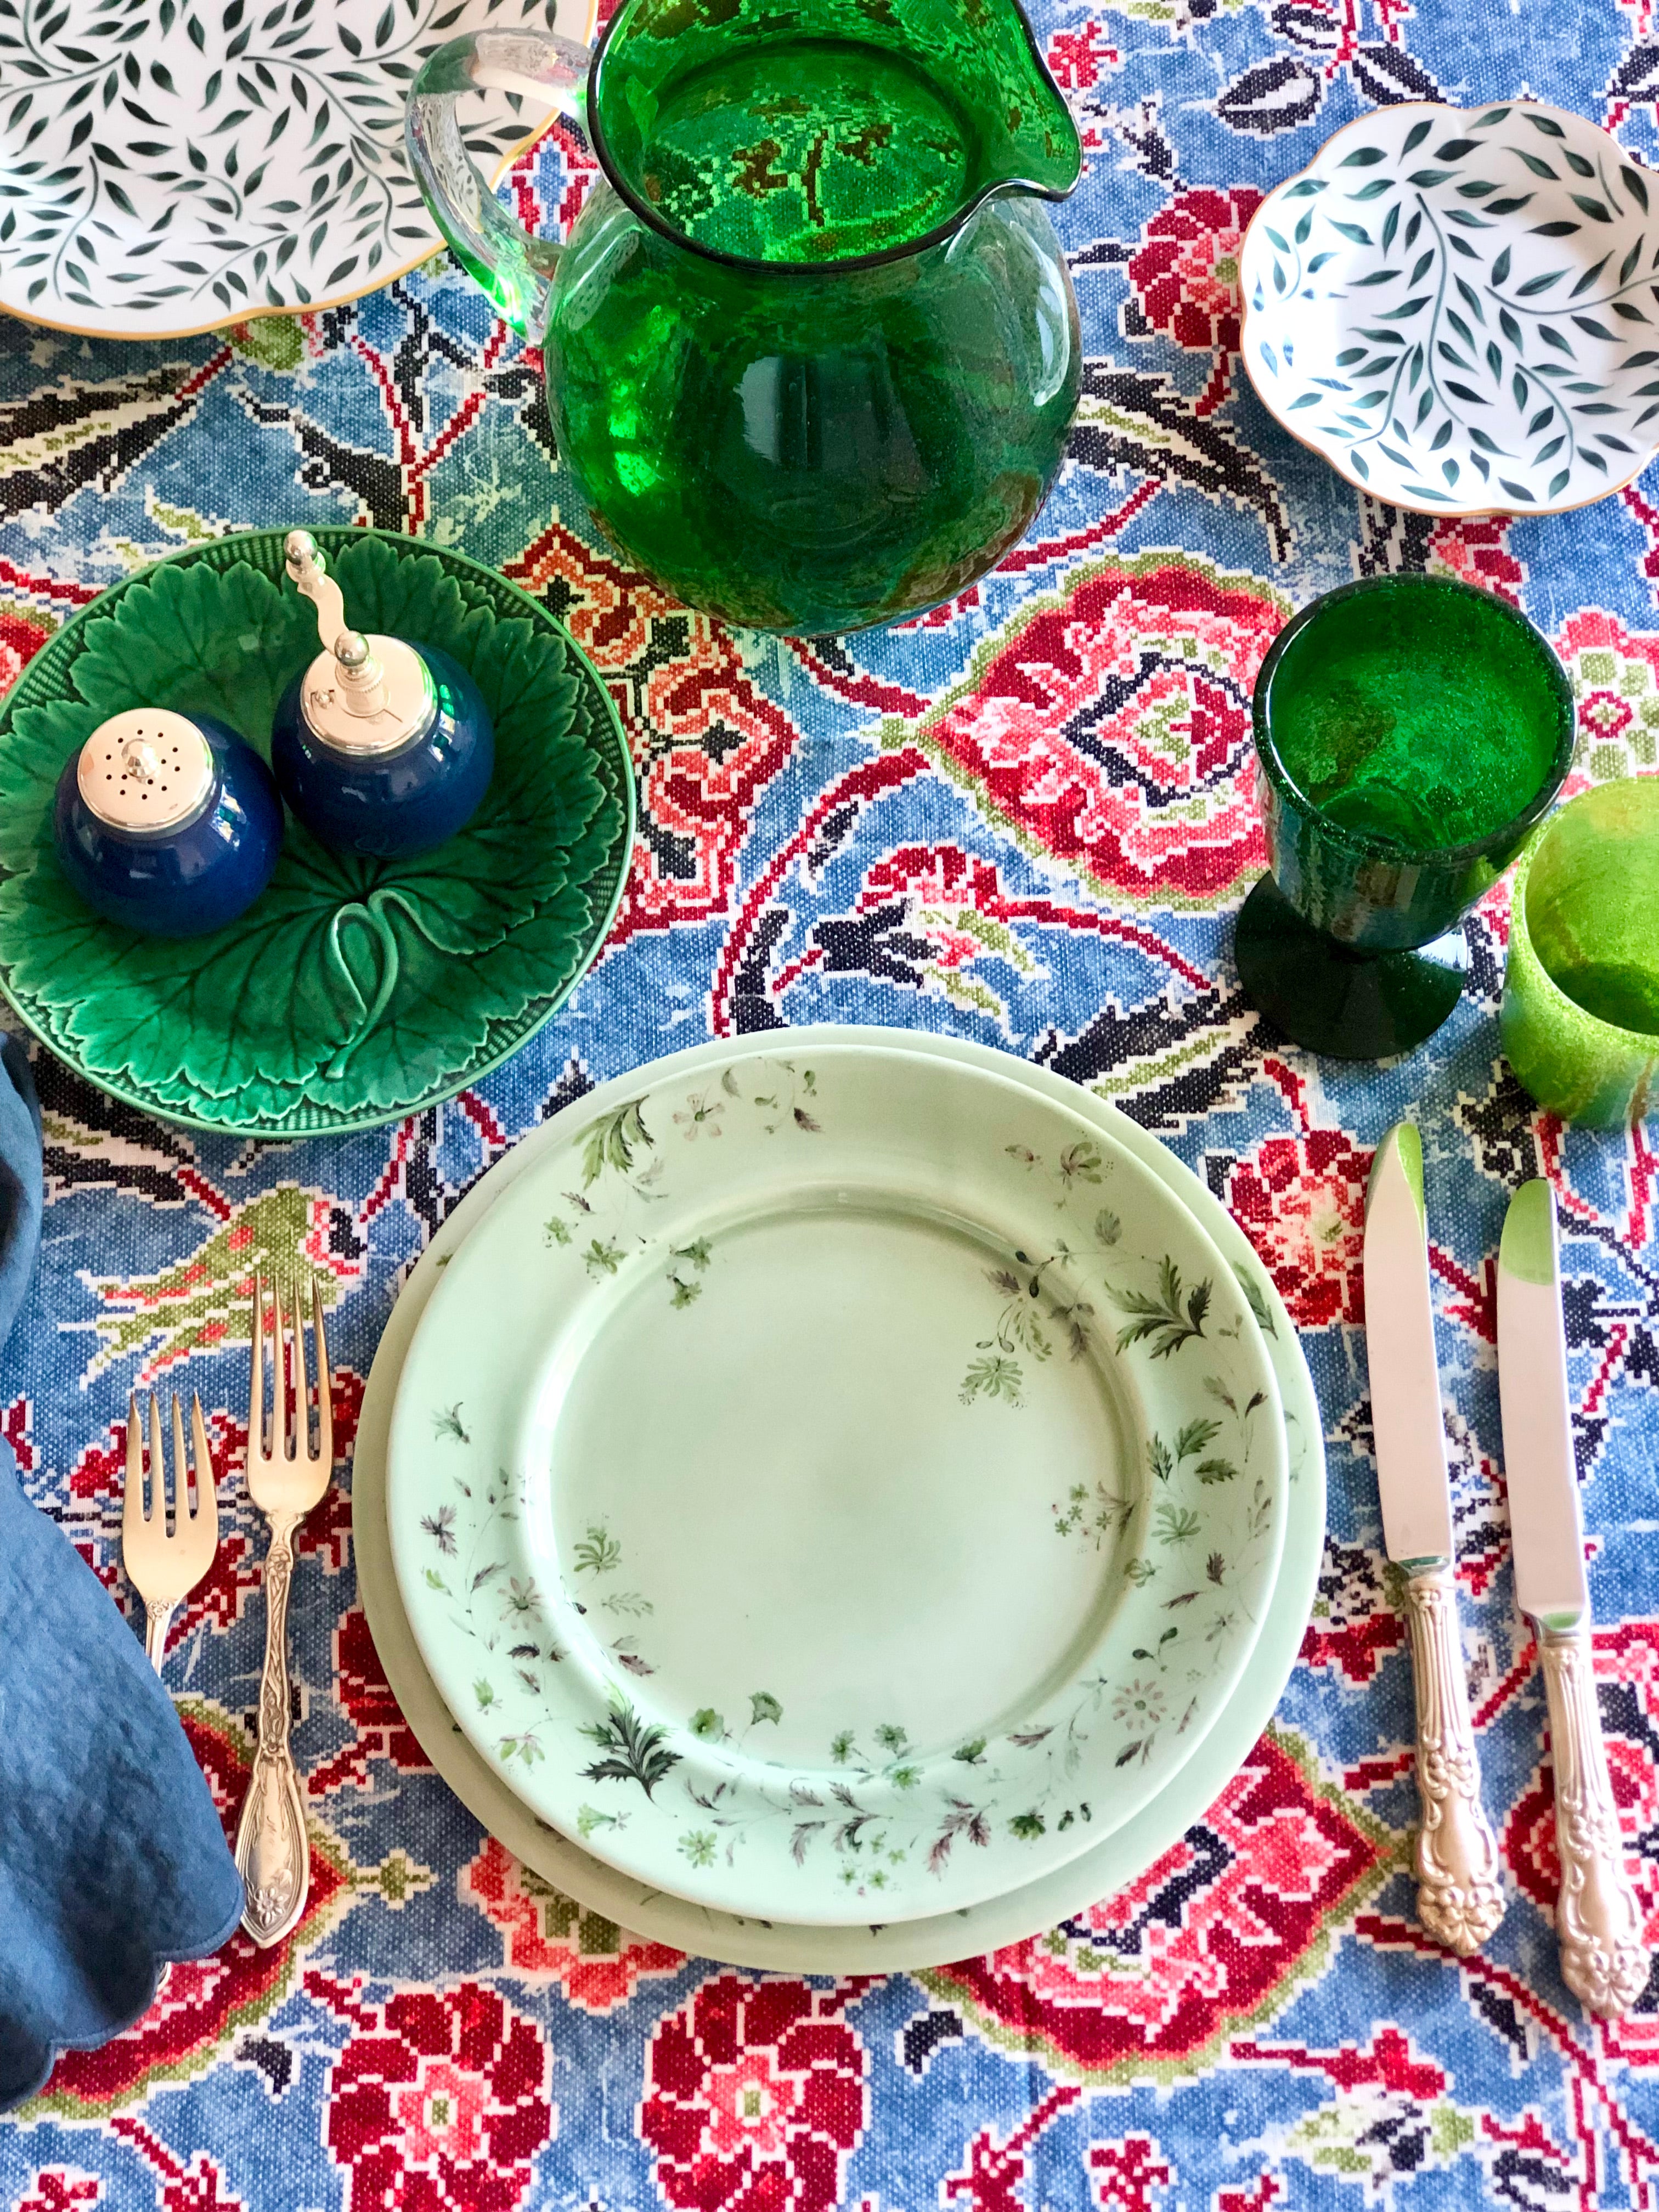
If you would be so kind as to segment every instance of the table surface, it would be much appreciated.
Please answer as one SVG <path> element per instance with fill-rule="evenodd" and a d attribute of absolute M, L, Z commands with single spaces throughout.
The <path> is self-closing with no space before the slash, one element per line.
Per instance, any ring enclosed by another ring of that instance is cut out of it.
<path fill-rule="evenodd" d="M 627 898 L 603 959 L 543 1036 L 477 1091 L 400 1127 L 343 1141 L 260 1149 L 185 1136 L 115 1107 L 42 1058 L 50 1202 L 39 1279 L 0 1372 L 0 1426 L 30 1496 L 58 1516 L 120 1601 L 118 1499 L 128 1389 L 184 1380 L 201 1392 L 227 1464 L 219 1562 L 177 1626 L 167 1675 L 222 1802 L 240 1798 L 263 1632 L 263 1528 L 241 1486 L 245 1253 L 303 1256 L 327 1284 L 344 1435 L 401 1274 L 466 1185 L 525 1130 L 597 1081 L 684 1043 L 826 1018 L 954 1030 L 1061 1069 L 1163 1134 L 1245 1224 L 1300 1324 L 1328 1424 L 1331 1526 L 1317 1610 L 1275 1725 L 1227 1796 L 1143 1881 L 1041 1940 L 941 1972 L 836 1986 L 732 1972 L 635 1941 L 527 1882 L 433 1775 L 387 1693 L 355 1595 L 347 1471 L 305 1529 L 294 1584 L 298 1748 L 319 1841 L 310 1912 L 293 1944 L 177 1970 L 152 2014 L 102 2053 L 66 2059 L 36 2105 L 0 2127 L 0 2204 L 59 2208 L 688 2208 L 1267 2212 L 1268 2207 L 1651 2204 L 1659 2182 L 1659 1984 L 1620 2028 L 1590 2027 L 1560 1984 L 1551 1924 L 1555 1863 L 1541 1688 L 1512 1598 L 1494 1358 L 1493 1265 L 1509 1191 L 1540 1169 L 1557 1180 L 1604 1717 L 1631 1858 L 1659 1935 L 1659 1600 L 1652 1572 L 1656 1166 L 1647 1140 L 1565 1130 L 1528 1108 L 1497 1050 L 1506 890 L 1473 920 L 1470 989 L 1430 1046 L 1389 1070 L 1318 1063 L 1263 1033 L 1238 994 L 1230 919 L 1262 862 L 1247 708 L 1257 663 L 1291 607 L 1354 574 L 1427 564 L 1515 598 L 1556 642 L 1580 701 L 1578 781 L 1651 769 L 1659 732 L 1659 483 L 1537 522 L 1435 523 L 1371 507 L 1273 428 L 1239 377 L 1232 260 L 1255 198 L 1373 102 L 1535 95 L 1597 115 L 1653 160 L 1659 52 L 1646 6 L 1148 0 L 1099 16 L 1043 0 L 1036 28 L 1085 135 L 1088 174 L 1057 219 L 1072 254 L 1091 365 L 1071 462 L 1030 539 L 963 601 L 903 630 L 811 647 L 732 635 L 669 603 L 605 553 L 550 463 L 537 365 L 453 270 L 412 276 L 346 310 L 165 345 L 107 345 L 0 326 L 0 679 L 97 589 L 197 535 L 258 524 L 362 520 L 453 545 L 501 567 L 567 620 L 611 685 L 637 759 L 642 825 Z M 1408 1658 L 1384 1581 L 1360 1316 L 1360 1212 L 1370 1148 L 1407 1112 L 1422 1125 L 1469 1672 L 1510 1905 L 1485 1954 L 1458 1966 L 1422 1937 L 1402 1864 L 1414 1816 Z M 556 136 L 514 182 L 521 212 L 568 222 L 594 172 L 578 144 Z"/>

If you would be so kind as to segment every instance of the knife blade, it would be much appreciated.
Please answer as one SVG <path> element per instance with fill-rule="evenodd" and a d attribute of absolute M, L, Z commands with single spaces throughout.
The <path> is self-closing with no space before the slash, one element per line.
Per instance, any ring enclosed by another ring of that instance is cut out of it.
<path fill-rule="evenodd" d="M 1364 1250 L 1367 1358 L 1370 1378 L 1373 1431 L 1388 1557 L 1404 1568 L 1449 1561 L 1453 1555 L 1451 1515 L 1429 1272 L 1420 1135 L 1413 1126 L 1403 1123 L 1390 1132 L 1374 1156 L 1367 1192 Z"/>
<path fill-rule="evenodd" d="M 1651 1970 L 1640 1909 L 1626 1870 L 1617 1805 L 1612 1795 L 1595 1690 L 1590 1615 L 1559 1285 L 1559 1234 L 1553 1188 L 1541 1178 L 1522 1185 L 1510 1202 L 1502 1234 L 1498 1274 L 1498 1326 L 1500 1397 L 1517 1602 L 1535 1624 L 1549 1714 L 1561 1885 L 1556 1916 L 1563 1978 L 1588 2009 L 1608 2019 L 1624 2016 L 1644 1992 Z"/>
<path fill-rule="evenodd" d="M 1504 1912 L 1495 1839 L 1481 1808 L 1479 1763 L 1469 1713 L 1458 1622 L 1451 1516 L 1430 1282 L 1420 1136 L 1404 1122 L 1388 1133 L 1374 1158 L 1366 1197 L 1364 1257 L 1368 1369 L 1384 1536 L 1389 1556 L 1402 1570 L 1417 1706 L 1417 1772 L 1421 1816 L 1416 1849 L 1419 1917 L 1430 1935 L 1460 1955 L 1468 1955 L 1496 1929 Z"/>
<path fill-rule="evenodd" d="M 1510 1204 L 1502 1234 L 1498 1276 L 1498 1333 L 1500 1398 L 1517 1603 L 1541 1627 L 1568 1630 L 1587 1616 L 1589 1601 L 1559 1285 L 1559 1233 L 1553 1190 L 1541 1178 L 1522 1185 Z"/>

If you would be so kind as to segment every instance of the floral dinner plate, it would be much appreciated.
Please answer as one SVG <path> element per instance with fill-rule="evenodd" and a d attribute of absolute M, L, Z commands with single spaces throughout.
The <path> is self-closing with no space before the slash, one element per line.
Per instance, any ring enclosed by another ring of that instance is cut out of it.
<path fill-rule="evenodd" d="M 1544 513 L 1584 505 L 1630 482 L 1659 448 L 1659 184 L 1594 123 L 1541 103 L 1513 100 L 1475 112 L 1413 102 L 1382 109 L 1337 131 L 1304 173 L 1278 187 L 1257 209 L 1241 250 L 1243 361 L 1257 393 L 1282 425 L 1361 489 L 1399 507 L 1447 514 Z"/>
<path fill-rule="evenodd" d="M 576 1902 L 584 1951 L 590 1939 L 606 1956 L 638 1938 L 731 1963 L 788 1972 L 848 1974 L 926 1967 L 999 1948 L 1070 1920 L 1137 1878 L 1182 1838 L 1247 1763 L 1291 1672 L 1316 1598 L 1326 1514 L 1322 1415 L 1293 1324 L 1273 1282 L 1241 1231 L 1197 1175 L 1113 1106 L 1048 1070 L 949 1036 L 904 1031 L 904 1050 L 978 1066 L 1073 1109 L 1142 1160 L 1196 1216 L 1267 1311 L 1266 1340 L 1282 1390 L 1291 1476 L 1283 1554 L 1258 1641 L 1224 1711 L 1184 1766 L 1131 1825 L 1103 1833 L 1074 1862 L 969 1911 L 898 1923 L 807 1928 L 716 1913 L 622 1875 L 535 1816 L 509 1787 L 498 1761 L 481 1754 L 455 1725 L 416 1647 L 397 1587 L 386 1517 L 386 1454 L 391 1417 L 410 1345 L 426 1305 L 461 1243 L 532 1165 L 576 1127 L 637 1091 L 638 1075 L 617 1077 L 525 1136 L 476 1182 L 444 1221 L 403 1285 L 376 1352 L 361 1410 L 352 1462 L 353 1553 L 368 1626 L 398 1705 L 434 1768 L 477 1820 L 523 1864 L 519 1881 L 552 1925 Z M 825 1041 L 899 1045 L 896 1033 L 840 1025 L 791 1031 L 790 1046 L 811 1056 Z M 700 1080 L 709 1065 L 719 1073 L 729 1046 L 696 1046 L 653 1070 Z M 1097 1921 L 1084 1917 L 1066 1935 L 1099 1957 Z"/>
<path fill-rule="evenodd" d="M 1068 1861 L 1153 1796 L 1203 1739 L 1250 1656 L 1284 1539 L 1287 1446 L 1277 1384 L 1247 1292 L 1193 1218 L 1137 1159 L 1079 1116 L 988 1073 L 866 1046 L 825 1046 L 808 1060 L 737 1048 L 696 1081 L 652 1079 L 539 1158 L 460 1249 L 423 1316 L 403 1374 L 390 1437 L 388 1517 L 400 1591 L 424 1660 L 461 1725 L 536 1813 L 622 1870 L 714 1908 L 815 1924 L 892 1921 L 969 1906 Z"/>

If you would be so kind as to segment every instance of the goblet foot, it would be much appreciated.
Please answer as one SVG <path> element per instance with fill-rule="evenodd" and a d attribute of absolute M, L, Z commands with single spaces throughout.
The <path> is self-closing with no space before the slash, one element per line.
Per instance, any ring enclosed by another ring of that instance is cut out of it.
<path fill-rule="evenodd" d="M 1461 926 L 1417 948 L 1367 954 L 1342 945 L 1304 921 L 1268 876 L 1255 884 L 1238 916 L 1235 952 L 1245 994 L 1256 1009 L 1300 1045 L 1332 1057 L 1358 1060 L 1385 1058 L 1413 1050 L 1444 1022 L 1458 1000 L 1469 963 Z"/>

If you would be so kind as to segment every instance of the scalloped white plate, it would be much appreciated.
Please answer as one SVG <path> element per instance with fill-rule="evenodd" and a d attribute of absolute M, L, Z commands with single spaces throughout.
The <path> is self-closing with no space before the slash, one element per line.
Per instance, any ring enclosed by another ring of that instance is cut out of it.
<path fill-rule="evenodd" d="M 1241 250 L 1242 351 L 1251 384 L 1280 424 L 1358 488 L 1399 507 L 1444 515 L 1552 513 L 1588 504 L 1632 481 L 1659 447 L 1659 179 L 1638 168 L 1611 135 L 1582 117 L 1540 103 L 1514 101 L 1469 112 L 1423 102 L 1386 107 L 1338 131 L 1300 174 L 1276 188 L 1255 211 Z"/>
<path fill-rule="evenodd" d="M 425 259 L 443 245 L 405 161 L 402 128 L 409 87 L 429 52 L 470 29 L 542 27 L 587 44 L 597 0 L 0 0 L 0 307 L 26 319 L 94 337 L 159 338 L 191 335 L 263 314 L 319 310 L 364 295 Z M 527 131 L 515 100 L 513 116 L 477 125 L 467 143 L 501 174 L 547 125 L 544 118 Z"/>

